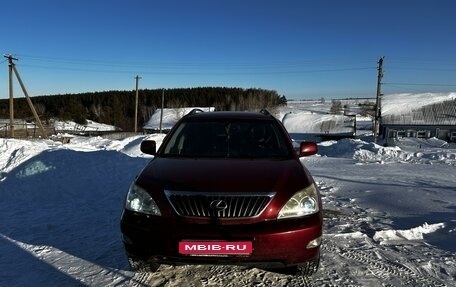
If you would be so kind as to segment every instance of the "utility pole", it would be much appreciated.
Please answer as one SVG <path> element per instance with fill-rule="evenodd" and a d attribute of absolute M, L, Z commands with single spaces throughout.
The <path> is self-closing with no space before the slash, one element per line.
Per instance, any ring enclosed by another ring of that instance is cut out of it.
<path fill-rule="evenodd" d="M 162 133 L 162 125 L 163 117 L 164 101 L 164 89 L 162 89 L 162 93 L 161 106 L 161 112 L 160 119 L 159 132 Z"/>
<path fill-rule="evenodd" d="M 13 71 L 13 60 L 18 60 L 17 58 L 13 58 L 12 55 L 4 55 L 4 57 L 8 59 L 9 65 L 8 63 L 9 77 L 9 100 L 10 120 L 10 125 L 9 136 L 14 139 L 14 106 L 13 85 L 12 75 Z"/>
<path fill-rule="evenodd" d="M 135 103 L 135 113 L 134 126 L 134 130 L 135 134 L 137 132 L 137 128 L 138 108 L 138 87 L 139 79 L 141 79 L 142 78 L 137 75 L 135 78 L 136 80 L 136 86 Z"/>
<path fill-rule="evenodd" d="M 14 122 L 14 116 L 12 115 L 13 111 L 13 107 L 12 100 L 13 102 L 12 81 L 12 72 L 14 72 L 24 94 L 26 98 L 28 104 L 34 116 L 36 123 L 38 126 L 42 134 L 42 138 L 47 138 L 47 136 L 43 126 L 28 94 L 24 84 L 17 70 L 13 61 L 14 60 L 19 60 L 15 58 L 14 58 L 10 55 L 4 57 L 8 58 L 9 64 L 9 72 L 10 76 L 9 80 L 10 84 L 10 122 L 12 130 L 12 135 L 14 135 L 14 125 L 13 120 Z"/>
<path fill-rule="evenodd" d="M 378 64 L 378 71 L 377 88 L 376 101 L 375 110 L 374 133 L 374 143 L 377 143 L 380 123 L 379 123 L 381 115 L 381 95 L 382 97 L 381 90 L 381 83 L 383 76 L 383 65 L 384 57 L 383 57 L 379 59 Z"/>

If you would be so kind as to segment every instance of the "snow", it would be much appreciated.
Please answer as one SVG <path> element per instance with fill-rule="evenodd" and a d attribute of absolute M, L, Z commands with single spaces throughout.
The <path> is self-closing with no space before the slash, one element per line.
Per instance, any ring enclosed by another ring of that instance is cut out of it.
<path fill-rule="evenodd" d="M 206 112 L 211 112 L 216 109 L 213 107 L 185 107 L 181 108 L 163 108 L 162 126 L 162 130 L 170 130 L 178 120 L 188 113 L 194 109 L 199 109 Z M 148 122 L 144 125 L 144 129 L 153 130 L 159 130 L 160 128 L 161 109 L 157 109 L 152 115 Z"/>
<path fill-rule="evenodd" d="M 58 131 L 74 131 L 78 130 L 83 131 L 114 131 L 117 129 L 113 126 L 109 125 L 95 122 L 91 120 L 87 120 L 87 124 L 85 125 L 80 125 L 72 121 L 62 121 L 56 120 L 52 123 L 57 132 Z"/>
<path fill-rule="evenodd" d="M 456 93 L 451 92 L 449 93 L 422 93 L 414 94 L 410 93 L 394 94 L 384 95 L 382 98 L 382 102 L 381 111 L 382 115 L 389 115 L 408 114 L 412 112 L 412 110 L 416 110 L 426 105 L 430 105 L 450 100 L 456 100 Z"/>
<path fill-rule="evenodd" d="M 385 230 L 376 232 L 374 236 L 373 235 L 373 240 L 377 241 L 383 244 L 390 241 L 409 240 L 420 240 L 424 239 L 424 234 L 434 233 L 439 229 L 445 228 L 445 223 L 430 224 L 424 223 L 423 226 L 418 226 L 420 227 L 413 228 L 406 230 Z"/>
<path fill-rule="evenodd" d="M 336 134 L 340 133 L 347 134 L 353 133 L 353 122 L 345 123 L 346 119 L 345 115 L 321 114 L 315 113 L 307 111 L 302 111 L 304 112 L 292 113 L 290 112 L 283 117 L 282 121 L 284 125 L 289 133 L 301 133 L 304 131 L 307 133 L 320 134 L 329 133 Z M 327 125 L 325 128 L 324 123 L 326 122 L 334 122 L 331 126 Z"/>
<path fill-rule="evenodd" d="M 409 139 L 398 143 L 398 147 L 385 147 L 360 139 L 347 139 L 320 143 L 318 155 L 301 159 L 314 177 L 321 192 L 324 210 L 324 236 L 320 270 L 309 279 L 266 270 L 236 266 L 201 265 L 176 267 L 164 265 L 154 274 L 135 274 L 129 271 L 121 240 L 119 221 L 127 189 L 138 172 L 144 167 L 151 157 L 140 153 L 139 144 L 146 137 L 153 139 L 160 145 L 165 135 L 155 134 L 131 137 L 121 140 L 110 140 L 100 137 L 75 137 L 67 144 L 46 140 L 32 140 L 0 139 L 0 286 L 456 286 L 456 176 L 456 146 L 436 139 Z"/>

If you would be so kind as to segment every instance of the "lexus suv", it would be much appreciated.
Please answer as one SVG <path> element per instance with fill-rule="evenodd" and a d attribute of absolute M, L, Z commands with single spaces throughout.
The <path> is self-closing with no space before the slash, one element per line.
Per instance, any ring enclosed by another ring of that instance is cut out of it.
<path fill-rule="evenodd" d="M 153 272 L 162 264 L 229 264 L 246 265 L 261 268 L 285 268 L 301 275 L 310 275 L 318 269 L 322 236 L 322 207 L 319 191 L 309 172 L 299 158 L 317 153 L 317 144 L 303 141 L 298 148 L 294 147 L 287 132 L 280 121 L 265 111 L 259 113 L 247 112 L 205 112 L 194 110 L 182 118 L 167 135 L 157 151 L 155 141 L 145 140 L 141 143 L 141 152 L 154 156 L 132 183 L 126 196 L 125 205 L 121 218 L 122 238 L 131 268 L 135 271 Z"/>

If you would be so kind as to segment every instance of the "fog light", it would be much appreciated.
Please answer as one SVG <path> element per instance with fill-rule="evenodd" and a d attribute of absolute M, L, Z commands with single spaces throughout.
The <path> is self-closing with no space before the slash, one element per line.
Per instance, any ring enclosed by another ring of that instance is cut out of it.
<path fill-rule="evenodd" d="M 321 236 L 317 238 L 312 240 L 307 244 L 306 248 L 308 249 L 315 248 L 321 245 L 321 240 L 322 242 Z"/>

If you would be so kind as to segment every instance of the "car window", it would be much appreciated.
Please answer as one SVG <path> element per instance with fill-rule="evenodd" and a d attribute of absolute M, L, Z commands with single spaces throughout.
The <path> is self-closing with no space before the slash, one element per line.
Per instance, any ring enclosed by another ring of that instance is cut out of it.
<path fill-rule="evenodd" d="M 271 120 L 235 120 L 229 121 L 223 120 L 189 120 L 181 122 L 173 134 L 163 150 L 162 156 L 190 157 L 229 158 L 286 158 L 291 157 L 291 152 L 285 138 L 276 122 Z"/>

